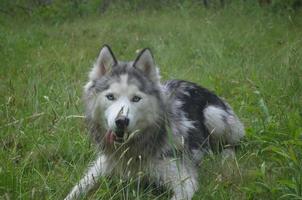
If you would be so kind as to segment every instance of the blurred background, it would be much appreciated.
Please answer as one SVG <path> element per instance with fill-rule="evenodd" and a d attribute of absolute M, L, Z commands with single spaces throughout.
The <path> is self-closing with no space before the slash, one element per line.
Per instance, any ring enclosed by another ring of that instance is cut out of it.
<path fill-rule="evenodd" d="M 65 19 L 69 17 L 81 16 L 85 16 L 93 14 L 104 14 L 109 8 L 121 8 L 135 11 L 153 9 L 171 8 L 172 7 L 197 6 L 208 8 L 214 8 L 219 9 L 234 3 L 241 4 L 254 4 L 264 8 L 272 12 L 282 12 L 287 11 L 294 12 L 298 12 L 302 5 L 302 0 L 154 0 L 150 1 L 146 0 L 64 0 L 60 1 L 56 0 L 2 0 L 0 12 L 5 15 L 12 16 L 25 16 L 38 18 L 58 20 L 61 19 Z"/>

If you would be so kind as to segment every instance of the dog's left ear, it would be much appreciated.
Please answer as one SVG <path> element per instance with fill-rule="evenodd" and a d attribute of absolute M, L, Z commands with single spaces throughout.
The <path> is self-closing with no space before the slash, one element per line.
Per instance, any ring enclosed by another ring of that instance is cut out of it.
<path fill-rule="evenodd" d="M 156 83 L 159 82 L 160 77 L 154 61 L 153 56 L 150 50 L 151 49 L 145 48 L 147 49 L 143 49 L 139 54 L 133 64 L 133 68 L 134 67 L 142 71 L 144 75 L 152 81 Z"/>
<path fill-rule="evenodd" d="M 90 80 L 95 80 L 105 75 L 109 72 L 110 72 L 113 67 L 117 64 L 117 61 L 111 49 L 108 45 L 104 45 L 101 50 L 92 70 L 90 73 Z"/>

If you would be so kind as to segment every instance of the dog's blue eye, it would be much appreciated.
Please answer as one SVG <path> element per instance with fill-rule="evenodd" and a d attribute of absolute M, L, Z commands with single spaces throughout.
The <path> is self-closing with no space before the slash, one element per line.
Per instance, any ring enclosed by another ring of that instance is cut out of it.
<path fill-rule="evenodd" d="M 138 96 L 134 96 L 132 99 L 132 102 L 139 102 L 142 98 Z"/>
<path fill-rule="evenodd" d="M 115 100 L 115 98 L 113 94 L 109 94 L 105 96 L 107 97 L 106 98 L 111 101 Z"/>

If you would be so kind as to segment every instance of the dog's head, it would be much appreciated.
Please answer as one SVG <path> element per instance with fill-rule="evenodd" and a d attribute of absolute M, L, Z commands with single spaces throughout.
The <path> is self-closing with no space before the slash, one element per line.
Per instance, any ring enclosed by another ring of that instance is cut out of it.
<path fill-rule="evenodd" d="M 89 81 L 85 86 L 85 92 L 87 107 L 87 115 L 95 122 L 102 126 L 105 133 L 103 136 L 106 142 L 111 144 L 115 141 L 124 142 L 132 136 L 156 125 L 161 116 L 162 110 L 162 103 L 159 83 L 160 77 L 153 58 L 151 51 L 147 49 L 142 50 L 134 61 L 128 62 L 122 62 L 117 60 L 109 46 L 105 45 L 101 50 L 96 62 L 93 67 L 89 77 Z"/>

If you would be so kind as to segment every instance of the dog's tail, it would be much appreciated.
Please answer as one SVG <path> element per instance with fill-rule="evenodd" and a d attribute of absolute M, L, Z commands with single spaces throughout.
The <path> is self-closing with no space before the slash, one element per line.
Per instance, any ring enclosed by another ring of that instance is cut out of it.
<path fill-rule="evenodd" d="M 220 107 L 211 105 L 207 106 L 204 110 L 205 124 L 212 138 L 215 140 L 223 141 L 224 144 L 232 145 L 233 146 L 237 144 L 240 140 L 245 135 L 244 126 L 234 112 L 230 106 L 226 104 L 227 109 L 224 109 Z"/>

